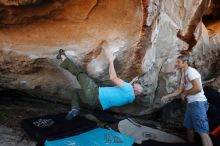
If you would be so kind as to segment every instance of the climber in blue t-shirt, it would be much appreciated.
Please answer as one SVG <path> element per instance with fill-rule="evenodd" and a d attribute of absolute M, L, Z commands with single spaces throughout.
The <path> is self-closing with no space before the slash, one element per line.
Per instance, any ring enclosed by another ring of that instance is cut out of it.
<path fill-rule="evenodd" d="M 115 106 L 121 106 L 133 102 L 136 96 L 141 94 L 143 90 L 142 86 L 138 83 L 134 83 L 137 78 L 137 77 L 133 79 L 130 83 L 128 83 L 119 78 L 118 77 L 115 71 L 114 65 L 114 61 L 115 57 L 111 51 L 108 51 L 107 56 L 108 56 L 109 66 L 109 71 L 110 79 L 113 83 L 116 86 L 110 87 L 98 87 L 97 85 L 85 72 L 74 60 L 70 60 L 66 55 L 64 50 L 60 49 L 56 59 L 62 59 L 62 62 L 60 66 L 75 75 L 82 89 L 77 89 L 72 92 L 72 108 L 68 113 L 66 117 L 67 121 L 71 119 L 79 114 L 80 107 L 79 103 L 85 103 L 89 105 L 94 108 L 101 108 L 104 110 L 108 109 Z M 107 42 L 104 42 L 103 46 L 107 48 Z"/>

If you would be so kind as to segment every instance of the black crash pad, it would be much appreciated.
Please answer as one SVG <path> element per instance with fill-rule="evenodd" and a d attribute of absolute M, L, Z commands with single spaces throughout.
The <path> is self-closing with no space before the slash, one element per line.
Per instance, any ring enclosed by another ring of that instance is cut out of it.
<path fill-rule="evenodd" d="M 78 116 L 74 118 L 71 120 L 65 120 L 66 113 L 62 113 L 62 114 L 53 115 L 49 115 L 27 119 L 22 120 L 21 125 L 25 132 L 27 132 L 29 136 L 36 140 L 39 144 L 43 144 L 46 140 L 54 140 L 71 136 L 80 134 L 89 131 L 89 130 L 97 128 L 97 124 L 94 122 L 87 119 L 83 117 Z"/>

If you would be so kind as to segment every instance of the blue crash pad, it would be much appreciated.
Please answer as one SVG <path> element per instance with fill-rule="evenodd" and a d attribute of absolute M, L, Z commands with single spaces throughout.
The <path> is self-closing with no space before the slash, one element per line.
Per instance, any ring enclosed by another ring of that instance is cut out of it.
<path fill-rule="evenodd" d="M 120 133 L 114 131 L 101 128 L 97 128 L 90 131 L 74 136 L 57 140 L 49 141 L 48 140 L 45 142 L 45 146 L 132 146 L 133 142 L 134 144 L 134 139 Z"/>

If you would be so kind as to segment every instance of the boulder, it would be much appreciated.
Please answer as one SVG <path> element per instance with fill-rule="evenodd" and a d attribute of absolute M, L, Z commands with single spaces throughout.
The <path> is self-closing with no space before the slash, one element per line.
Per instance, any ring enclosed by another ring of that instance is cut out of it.
<path fill-rule="evenodd" d="M 67 71 L 59 67 L 60 61 L 56 60 L 55 56 L 60 48 L 64 48 L 70 58 L 76 58 L 82 68 L 101 86 L 106 85 L 110 85 L 108 73 L 108 63 L 104 52 L 106 48 L 102 46 L 103 42 L 108 42 L 109 48 L 116 54 L 115 67 L 119 77 L 128 82 L 135 76 L 142 75 L 140 81 L 144 88 L 144 95 L 132 104 L 118 108 L 113 108 L 114 111 L 135 115 L 145 115 L 159 110 L 162 106 L 159 99 L 165 94 L 173 92 L 178 84 L 179 78 L 179 73 L 175 68 L 175 62 L 180 50 L 184 47 L 191 51 L 194 59 L 194 67 L 197 67 L 202 75 L 203 79 L 206 79 L 219 69 L 215 64 L 219 64 L 219 30 L 212 36 L 208 35 L 207 25 L 203 25 L 202 19 L 204 15 L 207 15 L 211 5 L 208 0 L 148 0 L 113 0 L 105 0 L 101 1 L 95 0 L 67 0 L 63 1 L 57 0 L 50 1 L 32 0 L 14 1 L 0 0 L 0 7 L 0 87 L 3 89 L 15 89 L 44 99 L 53 100 L 70 103 L 72 90 L 80 87 L 75 77 Z"/>

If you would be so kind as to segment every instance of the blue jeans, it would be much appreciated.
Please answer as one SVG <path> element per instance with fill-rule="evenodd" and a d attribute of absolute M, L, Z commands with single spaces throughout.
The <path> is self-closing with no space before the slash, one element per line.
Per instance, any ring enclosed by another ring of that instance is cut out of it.
<path fill-rule="evenodd" d="M 187 105 L 185 114 L 184 123 L 184 127 L 186 127 L 188 129 L 193 129 L 195 132 L 200 133 L 209 133 L 209 128 L 207 116 L 206 111 L 207 113 L 208 107 L 208 102 L 206 101 L 194 101 L 196 102 L 188 103 Z"/>

